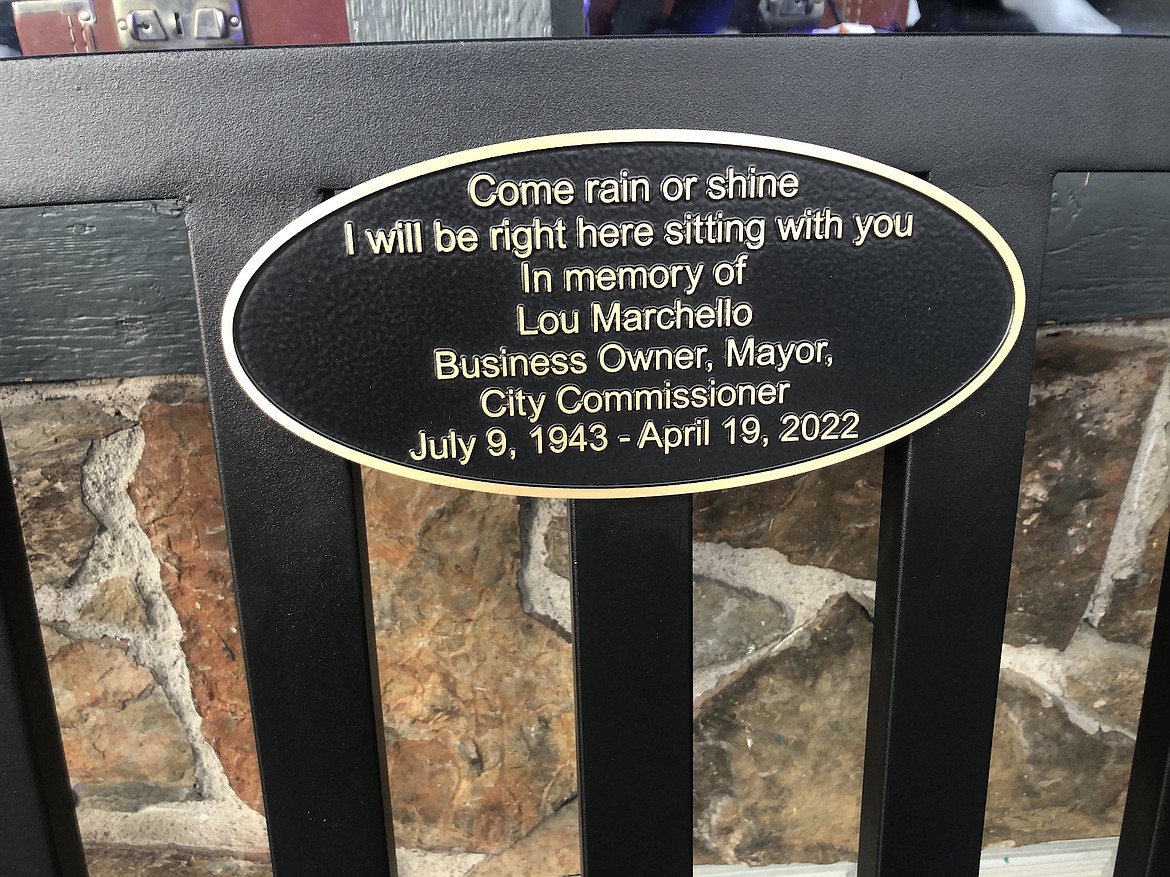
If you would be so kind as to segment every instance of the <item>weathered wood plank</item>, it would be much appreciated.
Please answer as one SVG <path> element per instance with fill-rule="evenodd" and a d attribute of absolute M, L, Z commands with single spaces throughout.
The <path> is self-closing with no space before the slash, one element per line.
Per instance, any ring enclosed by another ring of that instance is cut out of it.
<path fill-rule="evenodd" d="M 1060 173 L 1055 178 L 1041 294 L 1041 320 L 1070 323 L 1120 318 L 1170 317 L 1170 173 Z"/>
<path fill-rule="evenodd" d="M 549 0 L 495 0 L 485 3 L 468 3 L 461 0 L 412 0 L 405 2 L 390 0 L 347 0 L 351 39 L 355 42 L 379 42 L 454 39 L 478 39 L 552 36 L 552 26 Z"/>
<path fill-rule="evenodd" d="M 45 381 L 128 375 L 197 372 L 203 367 L 194 297 L 190 254 L 181 202 L 174 200 L 0 209 L 0 382 Z"/>

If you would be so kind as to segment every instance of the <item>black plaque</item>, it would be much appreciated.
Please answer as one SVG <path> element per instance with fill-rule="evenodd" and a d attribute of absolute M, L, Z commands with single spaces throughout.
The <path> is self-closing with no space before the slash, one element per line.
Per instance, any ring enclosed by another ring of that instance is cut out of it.
<path fill-rule="evenodd" d="M 556 135 L 464 151 L 392 172 L 332 198 L 287 226 L 261 249 L 240 274 L 224 307 L 223 338 L 230 364 L 243 387 L 264 411 L 305 439 L 358 462 L 423 480 L 518 495 L 592 497 L 672 494 L 763 481 L 825 466 L 899 439 L 963 402 L 1002 362 L 1020 332 L 1024 296 L 1020 268 L 1003 239 L 972 209 L 915 176 L 860 157 L 804 143 L 722 132 L 639 130 Z"/>

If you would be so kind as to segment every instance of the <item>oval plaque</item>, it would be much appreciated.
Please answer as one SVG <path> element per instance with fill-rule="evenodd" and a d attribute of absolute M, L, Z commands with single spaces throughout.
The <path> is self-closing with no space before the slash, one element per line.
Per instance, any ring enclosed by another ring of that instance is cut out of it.
<path fill-rule="evenodd" d="M 350 459 L 421 480 L 516 495 L 600 497 L 682 493 L 774 479 L 834 463 L 899 439 L 960 404 L 999 367 L 1021 330 L 1024 295 L 1019 265 L 1003 239 L 971 208 L 918 178 L 868 159 L 809 144 L 742 134 L 696 131 L 633 130 L 568 134 L 511 142 L 449 155 L 386 174 L 324 202 L 280 231 L 246 265 L 228 295 L 221 327 L 229 364 L 244 389 L 265 412 L 304 439 Z"/>

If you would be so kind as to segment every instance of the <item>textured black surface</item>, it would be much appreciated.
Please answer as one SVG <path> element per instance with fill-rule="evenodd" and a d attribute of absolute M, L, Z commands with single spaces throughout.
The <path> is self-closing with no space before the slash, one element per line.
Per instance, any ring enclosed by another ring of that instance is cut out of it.
<path fill-rule="evenodd" d="M 584 500 L 571 502 L 573 615 L 582 862 L 585 873 L 594 877 L 641 874 L 680 875 L 691 873 L 692 780 L 691 581 L 691 500 L 690 496 L 608 501 Z"/>
<path fill-rule="evenodd" d="M 1170 107 L 1163 94 L 1170 47 L 1166 40 L 1053 37 L 830 39 L 672 39 L 332 47 L 21 60 L 0 64 L 1 205 L 186 197 L 227 511 L 277 874 L 329 873 L 342 861 L 361 874 L 391 873 L 380 774 L 378 713 L 366 640 L 361 556 L 350 467 L 284 434 L 248 402 L 225 371 L 215 323 L 230 281 L 260 244 L 319 196 L 414 162 L 467 147 L 559 131 L 627 127 L 686 127 L 744 131 L 821 143 L 921 173 L 986 216 L 1019 256 L 1030 292 L 1038 287 L 1053 173 L 1069 169 L 1166 171 Z M 863 877 L 915 877 L 924 862 L 947 862 L 947 877 L 976 875 L 1006 583 L 1026 407 L 1030 345 L 1026 340 L 986 387 L 891 455 L 898 478 L 885 504 L 881 589 L 862 836 Z M 654 830 L 652 813 L 611 841 L 621 846 Z M 75 136 L 78 105 L 89 110 L 86 138 Z"/>
<path fill-rule="evenodd" d="M 235 316 L 235 339 L 244 369 L 266 397 L 304 426 L 347 447 L 418 471 L 527 487 L 613 488 L 687 484 L 774 470 L 873 442 L 939 407 L 978 376 L 1001 348 L 1017 306 L 1009 270 L 986 237 L 940 202 L 888 179 L 833 162 L 762 149 L 653 141 L 634 144 L 601 144 L 525 153 L 452 167 L 384 189 L 324 217 L 283 245 L 251 279 Z M 744 315 L 745 325 L 624 331 L 598 328 L 591 308 L 711 307 L 723 300 Z M 565 288 L 565 268 L 688 264 L 702 275 L 665 288 L 612 291 Z M 476 208 L 467 196 L 468 180 L 483 172 L 498 180 L 566 180 L 577 187 L 574 204 Z M 703 195 L 706 178 L 732 169 L 799 177 L 796 197 L 717 199 Z M 604 369 L 599 352 L 607 342 L 635 351 L 704 347 L 707 366 Z M 755 224 L 743 240 L 672 245 L 666 225 L 690 217 L 747 220 Z M 498 363 L 503 353 L 576 353 L 580 368 L 554 375 L 484 375 L 483 357 Z M 809 363 L 731 365 L 725 343 L 768 343 L 823 345 Z M 647 246 L 579 247 L 577 220 L 591 223 L 649 222 L 655 240 Z M 545 225 L 562 223 L 560 239 L 526 257 L 491 247 L 491 227 L 523 228 L 536 217 Z M 624 171 L 647 180 L 649 200 L 618 204 L 588 203 L 585 180 L 618 177 Z M 532 427 L 604 428 L 605 442 L 556 454 L 529 436 Z M 683 425 L 706 420 L 703 443 L 670 449 L 653 442 L 638 447 L 645 423 Z M 422 252 L 374 253 L 367 237 L 399 220 L 417 221 Z M 584 395 L 618 388 L 658 391 L 653 402 L 616 412 L 577 410 Z M 828 209 L 836 219 L 822 239 L 782 240 L 775 222 Z M 421 433 L 440 440 L 453 429 L 461 441 L 478 440 L 464 457 L 411 461 Z M 740 386 L 782 388 L 782 400 L 768 404 L 694 404 L 716 387 L 731 397 Z M 476 252 L 437 253 L 431 229 L 435 217 L 448 229 L 475 228 L 480 241 Z M 486 412 L 479 399 L 486 390 L 526 393 L 543 405 L 496 417 L 498 395 Z M 906 237 L 859 239 L 854 217 L 897 216 Z M 700 180 L 690 201 L 670 202 L 659 196 L 659 182 L 670 175 L 692 175 Z M 732 440 L 720 424 L 732 416 L 758 415 L 763 441 Z M 530 331 L 543 311 L 559 314 L 569 332 L 521 336 L 517 307 Z M 526 294 L 521 286 L 521 263 L 551 272 L 553 291 Z M 438 380 L 434 352 L 439 348 L 460 356 L 468 375 Z M 717 265 L 744 258 L 743 283 L 721 285 L 712 278 Z M 490 428 L 506 430 L 510 453 L 490 454 L 484 437 Z M 817 426 L 783 422 L 782 415 L 828 414 L 821 439 Z M 354 240 L 354 256 L 345 247 L 347 222 Z"/>
<path fill-rule="evenodd" d="M 7 456 L 0 433 L 0 869 L 6 874 L 34 877 L 85 877 L 86 869 L 50 683 Z"/>

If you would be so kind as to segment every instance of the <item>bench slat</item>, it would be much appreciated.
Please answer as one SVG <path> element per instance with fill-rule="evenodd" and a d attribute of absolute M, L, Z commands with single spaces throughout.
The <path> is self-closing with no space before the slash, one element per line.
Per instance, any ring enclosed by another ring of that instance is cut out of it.
<path fill-rule="evenodd" d="M 587 500 L 571 502 L 573 566 L 573 620 L 583 877 L 639 874 L 678 877 L 692 873 L 692 623 L 691 496 L 629 500 Z"/>
<path fill-rule="evenodd" d="M 274 874 L 331 874 L 344 862 L 345 873 L 390 877 L 396 874 L 380 697 L 378 689 L 359 475 L 354 465 L 296 438 L 254 407 L 228 372 L 219 338 L 219 317 L 234 265 L 244 262 L 250 251 L 315 198 L 287 196 L 256 203 L 203 200 L 190 211 L 189 224 L 224 507 L 265 802 Z M 237 234 L 224 235 L 223 223 L 228 216 Z"/>
<path fill-rule="evenodd" d="M 1029 343 L 1013 354 L 1018 369 L 1009 364 L 963 406 L 886 451 L 859 858 L 859 877 L 974 877 L 978 874 L 1015 514 L 1026 411 Z"/>

